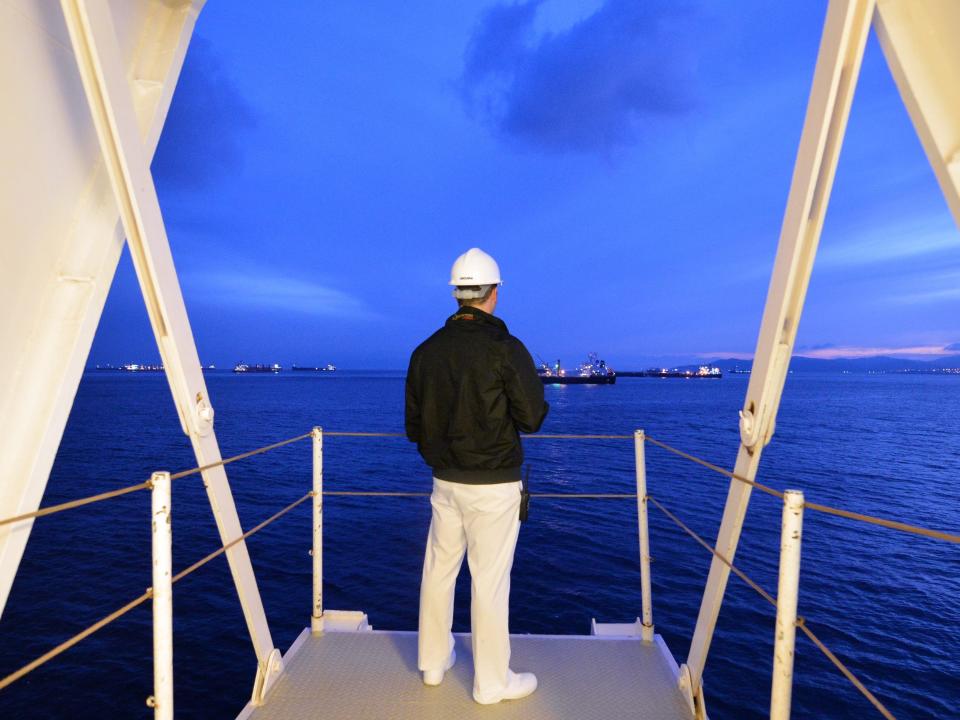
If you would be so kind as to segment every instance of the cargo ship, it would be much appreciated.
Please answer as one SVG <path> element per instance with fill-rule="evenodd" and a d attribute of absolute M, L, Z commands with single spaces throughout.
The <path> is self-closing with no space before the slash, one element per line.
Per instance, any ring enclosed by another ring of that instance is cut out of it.
<path fill-rule="evenodd" d="M 671 369 L 663 368 L 656 368 L 640 371 L 623 371 L 619 374 L 624 377 L 647 377 L 670 378 L 682 378 L 686 379 L 699 378 L 707 378 L 718 379 L 723 377 L 722 370 L 717 366 L 699 366 L 697 370 L 683 369 L 675 368 Z"/>
<path fill-rule="evenodd" d="M 300 366 L 294 365 L 290 367 L 292 371 L 326 372 L 335 372 L 336 368 L 333 364 L 329 363 L 327 365 L 318 367 L 310 366 Z"/>
<path fill-rule="evenodd" d="M 568 372 L 562 368 L 559 359 L 553 366 L 549 366 L 541 360 L 539 364 L 538 375 L 544 384 L 614 384 L 616 380 L 616 373 L 606 365 L 605 361 L 598 358 L 596 353 L 590 353 L 586 362 L 578 366 L 574 372 Z"/>
<path fill-rule="evenodd" d="M 250 365 L 243 363 L 238 363 L 233 370 L 234 373 L 278 373 L 283 369 L 280 365 L 276 363 L 269 365 L 258 364 L 254 365 Z"/>

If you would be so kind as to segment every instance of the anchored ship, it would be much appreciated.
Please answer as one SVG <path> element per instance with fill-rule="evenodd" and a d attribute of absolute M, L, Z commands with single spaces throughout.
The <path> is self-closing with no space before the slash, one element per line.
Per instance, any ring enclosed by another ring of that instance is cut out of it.
<path fill-rule="evenodd" d="M 562 367 L 558 359 L 553 366 L 549 366 L 541 360 L 538 369 L 538 375 L 544 384 L 614 384 L 616 380 L 616 373 L 606 365 L 605 361 L 598 359 L 597 353 L 590 353 L 586 361 L 580 365 L 573 371 L 569 372 Z"/>
<path fill-rule="evenodd" d="M 125 372 L 163 372 L 165 368 L 161 365 L 153 364 L 127 363 L 128 364 L 121 365 L 119 369 Z"/>
<path fill-rule="evenodd" d="M 13 251 L 0 267 L 0 305 L 18 309 L 6 324 L 0 374 L 18 379 L 1 385 L 0 606 L 3 610 L 35 519 L 134 492 L 151 492 L 152 506 L 143 519 L 153 534 L 151 588 L 133 598 L 116 599 L 116 610 L 0 680 L 0 691 L 48 662 L 70 663 L 69 648 L 138 607 L 152 605 L 154 687 L 147 704 L 158 720 L 174 718 L 173 582 L 224 554 L 257 662 L 251 668 L 251 691 L 232 698 L 243 719 L 282 720 L 322 713 L 328 719 L 361 717 L 625 717 L 700 720 L 707 717 L 707 659 L 731 571 L 750 580 L 733 562 L 753 488 L 775 496 L 784 503 L 777 596 L 751 585 L 776 612 L 769 717 L 784 720 L 790 717 L 795 635 L 802 631 L 885 717 L 894 717 L 816 633 L 817 618 L 797 616 L 802 515 L 811 511 L 957 544 L 960 536 L 807 502 L 799 491 L 778 491 L 756 482 L 762 454 L 772 437 L 866 41 L 872 26 L 953 217 L 960 223 L 960 95 L 960 4 L 951 0 L 830 0 L 792 182 L 742 411 L 729 421 L 738 431 L 733 470 L 706 464 L 731 482 L 715 545 L 699 537 L 647 490 L 644 448 L 655 445 L 690 460 L 703 461 L 644 434 L 599 437 L 635 442 L 637 492 L 615 495 L 637 502 L 641 580 L 636 621 L 592 624 L 591 636 L 515 636 L 514 653 L 524 653 L 541 677 L 543 689 L 520 704 L 485 711 L 468 701 L 469 651 L 463 635 L 456 637 L 462 659 L 444 688 L 425 688 L 405 658 L 415 656 L 415 633 L 374 630 L 363 610 L 331 611 L 323 603 L 323 434 L 319 428 L 234 458 L 222 459 L 214 423 L 213 403 L 206 386 L 149 167 L 203 0 L 65 0 L 0 4 L 2 46 L 15 48 L 17 62 L 2 64 L 4 156 L 19 159 L 0 181 L 5 202 L 1 230 Z M 185 473 L 201 474 L 222 546 L 175 576 L 172 570 L 170 473 L 156 472 L 149 482 L 65 503 L 43 503 L 44 490 L 126 237 L 182 430 L 189 437 L 197 467 Z M 304 502 L 313 507 L 312 593 L 307 626 L 285 654 L 274 644 L 245 539 Z M 647 510 L 650 503 L 702 543 L 711 561 L 690 646 L 680 664 L 653 626 Z M 313 479 L 303 496 L 245 532 L 237 512 L 225 464 L 309 438 L 313 444 Z M 82 687 L 64 685 L 63 715 L 76 714 Z M 142 711 L 142 704 L 115 712 L 128 717 Z M 602 673 L 603 683 L 585 681 Z"/>
<path fill-rule="evenodd" d="M 698 367 L 695 371 L 690 369 L 684 370 L 676 368 L 672 369 L 662 368 L 653 368 L 641 371 L 622 371 L 618 374 L 623 377 L 643 377 L 701 379 L 717 379 L 722 378 L 723 374 L 720 368 L 713 366 L 703 365 Z"/>
<path fill-rule="evenodd" d="M 243 363 L 238 363 L 233 370 L 234 373 L 248 373 L 252 374 L 257 373 L 278 373 L 283 369 L 280 365 L 275 363 L 270 365 L 259 364 L 251 365 Z"/>
<path fill-rule="evenodd" d="M 332 364 L 329 363 L 324 366 L 303 366 L 293 365 L 291 368 L 292 371 L 309 372 L 335 372 L 337 368 Z"/>

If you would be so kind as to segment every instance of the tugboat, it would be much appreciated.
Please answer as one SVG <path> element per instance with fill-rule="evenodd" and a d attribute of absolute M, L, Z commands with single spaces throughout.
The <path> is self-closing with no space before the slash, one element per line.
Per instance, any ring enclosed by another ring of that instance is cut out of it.
<path fill-rule="evenodd" d="M 543 384 L 614 384 L 616 380 L 616 373 L 606 365 L 605 361 L 598 359 L 597 353 L 590 353 L 586 361 L 573 372 L 568 373 L 561 365 L 559 359 L 552 368 L 541 360 L 539 364 L 538 374 Z"/>
<path fill-rule="evenodd" d="M 282 368 L 279 364 L 275 363 L 271 365 L 261 365 L 263 364 L 250 365 L 243 363 L 239 363 L 234 367 L 233 372 L 236 373 L 279 373 Z"/>

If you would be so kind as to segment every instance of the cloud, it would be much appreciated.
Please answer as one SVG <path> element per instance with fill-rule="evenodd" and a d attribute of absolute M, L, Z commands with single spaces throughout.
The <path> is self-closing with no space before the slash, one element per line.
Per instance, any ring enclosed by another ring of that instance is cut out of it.
<path fill-rule="evenodd" d="M 152 167 L 154 176 L 164 187 L 191 190 L 205 186 L 239 171 L 243 165 L 242 138 L 245 132 L 256 125 L 255 112 L 226 73 L 210 42 L 196 34 L 191 43 L 171 104 Z"/>
<path fill-rule="evenodd" d="M 958 246 L 957 230 L 950 217 L 939 213 L 909 218 L 898 222 L 884 222 L 881 226 L 876 225 L 854 229 L 835 241 L 831 238 L 830 243 L 818 252 L 817 267 L 842 267 L 861 266 L 889 262 L 899 262 L 905 259 L 941 253 L 955 253 Z"/>
<path fill-rule="evenodd" d="M 889 305 L 907 306 L 914 305 L 932 305 L 957 302 L 960 298 L 960 269 L 949 269 L 945 270 L 928 270 L 914 273 L 908 277 L 908 282 L 902 283 L 902 287 L 884 297 L 884 302 Z"/>
<path fill-rule="evenodd" d="M 638 142 L 643 121 L 652 116 L 685 112 L 694 104 L 691 94 L 696 59 L 690 32 L 680 30 L 682 24 L 689 26 L 689 6 L 683 2 L 647 3 L 634 0 L 607 0 L 597 11 L 563 31 L 534 37 L 534 22 L 542 0 L 494 5 L 482 15 L 468 45 L 460 85 L 467 108 L 501 136 L 547 151 L 605 152 Z"/>
<path fill-rule="evenodd" d="M 184 276 L 184 282 L 191 290 L 192 300 L 236 308 L 250 308 L 258 310 L 281 310 L 319 316 L 359 319 L 369 319 L 377 317 L 361 300 L 340 290 L 316 283 L 283 275 L 269 274 L 259 271 L 251 272 L 227 271 Z"/>
<path fill-rule="evenodd" d="M 836 347 L 835 343 L 821 343 L 817 344 L 799 346 L 796 348 L 796 352 L 817 351 L 829 350 Z"/>
<path fill-rule="evenodd" d="M 849 358 L 862 358 L 880 356 L 936 356 L 944 354 L 945 348 L 940 345 L 932 345 L 905 347 L 835 346 L 831 345 L 820 349 L 797 350 L 795 356 L 811 358 L 828 359 Z"/>
<path fill-rule="evenodd" d="M 960 342 L 945 346 L 937 345 L 929 345 L 902 347 L 880 346 L 841 346 L 830 343 L 824 343 L 815 345 L 797 347 L 793 353 L 794 357 L 801 357 L 823 359 L 846 359 L 885 356 L 915 357 L 940 356 L 952 351 L 960 351 Z M 697 353 L 697 357 L 716 359 L 752 359 L 754 353 L 714 351 L 716 352 Z"/>

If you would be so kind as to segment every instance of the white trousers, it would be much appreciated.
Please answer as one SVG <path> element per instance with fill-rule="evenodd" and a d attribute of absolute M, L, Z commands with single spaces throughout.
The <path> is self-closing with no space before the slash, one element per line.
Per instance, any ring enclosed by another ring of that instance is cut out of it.
<path fill-rule="evenodd" d="M 432 517 L 426 549 L 421 586 L 419 626 L 419 670 L 424 671 L 445 669 L 454 641 L 452 631 L 455 583 L 466 551 L 472 582 L 471 623 L 474 667 L 474 697 L 480 701 L 493 702 L 501 698 L 507 683 L 510 655 L 510 645 L 508 624 L 509 610 L 510 576 L 519 529 L 520 482 L 480 485 L 449 482 L 435 478 L 431 497 Z"/>

